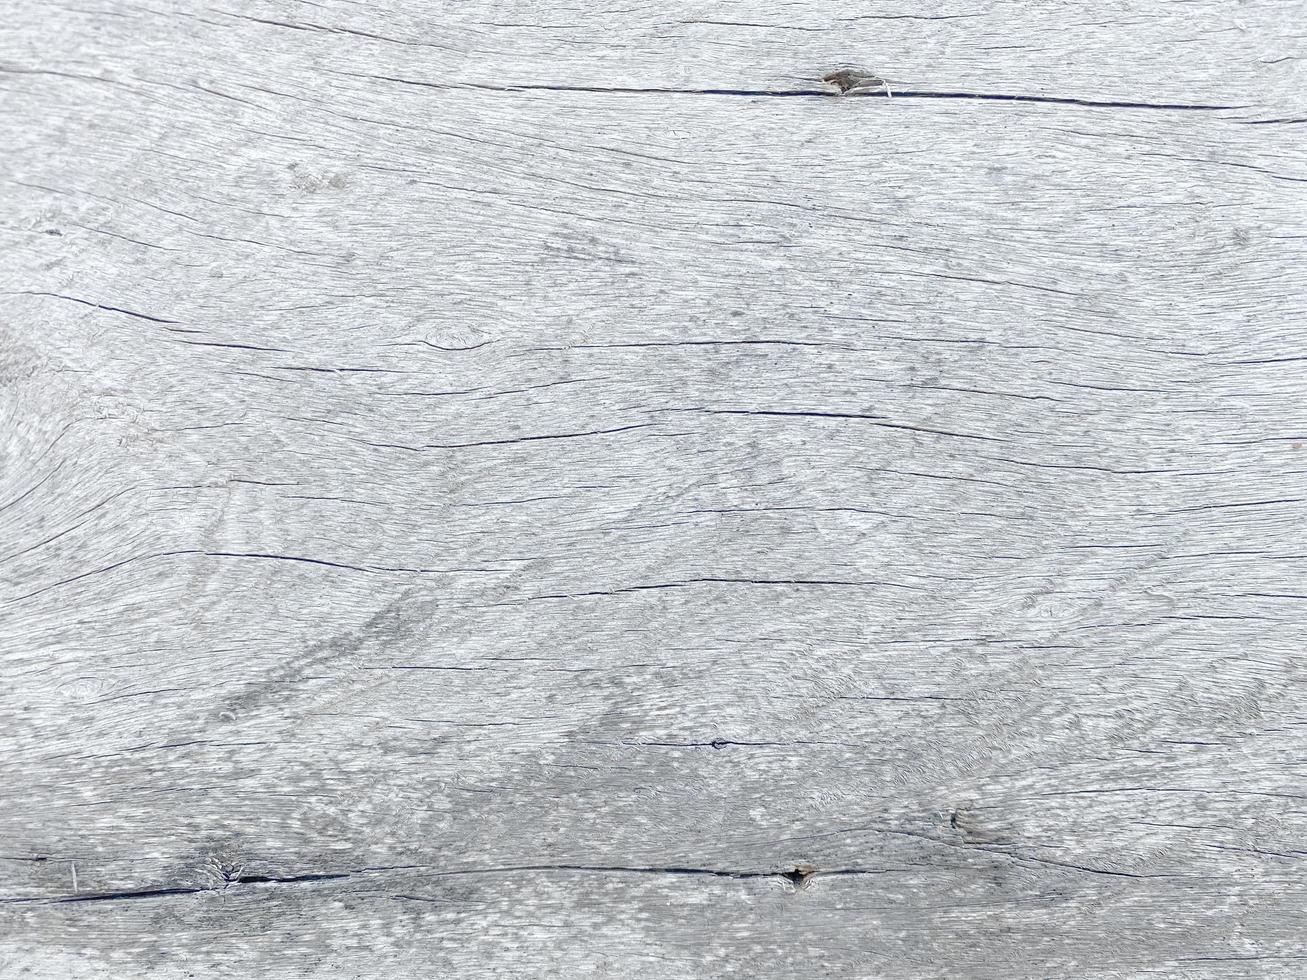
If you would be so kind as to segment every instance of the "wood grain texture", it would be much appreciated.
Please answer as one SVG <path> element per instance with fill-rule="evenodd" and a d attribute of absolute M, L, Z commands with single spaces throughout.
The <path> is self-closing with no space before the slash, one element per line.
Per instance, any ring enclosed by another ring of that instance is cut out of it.
<path fill-rule="evenodd" d="M 16 3 L 0 34 L 0 663 L 0 975 L 22 977 L 1298 977 L 1307 969 L 1307 723 L 1303 652 L 1307 635 L 1307 240 L 1303 2 L 781 4 L 681 2 L 603 8 L 510 2 Z M 820 76 L 851 65 L 887 78 L 893 95 L 831 96 Z"/>

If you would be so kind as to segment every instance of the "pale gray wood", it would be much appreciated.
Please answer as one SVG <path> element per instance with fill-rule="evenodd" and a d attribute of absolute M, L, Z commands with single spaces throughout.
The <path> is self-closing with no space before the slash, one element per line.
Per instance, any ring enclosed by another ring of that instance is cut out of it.
<path fill-rule="evenodd" d="M 0 974 L 36 977 L 328 976 L 645 977 L 1299 977 L 1305 972 L 1304 603 L 1307 413 L 1303 4 L 1193 2 L 754 6 L 681 2 L 602 9 L 530 3 L 87 3 L 65 7 L 24 1 L 7 7 L 1 46 L 0 635 L 6 696 L 0 704 Z M 821 76 L 850 65 L 887 79 L 892 95 L 826 96 Z"/>

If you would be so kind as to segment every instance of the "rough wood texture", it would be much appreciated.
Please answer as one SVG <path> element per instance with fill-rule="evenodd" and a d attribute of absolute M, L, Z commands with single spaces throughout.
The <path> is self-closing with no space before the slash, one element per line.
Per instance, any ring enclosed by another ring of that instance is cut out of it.
<path fill-rule="evenodd" d="M 0 707 L 0 974 L 51 977 L 1298 977 L 1307 972 L 1304 646 L 1307 548 L 1307 121 L 1302 2 L 1006 2 L 560 5 L 499 2 L 16 2 L 0 35 L 0 407 L 0 635 L 5 695 Z M 886 78 L 894 95 L 830 96 L 821 76 L 854 65 Z"/>

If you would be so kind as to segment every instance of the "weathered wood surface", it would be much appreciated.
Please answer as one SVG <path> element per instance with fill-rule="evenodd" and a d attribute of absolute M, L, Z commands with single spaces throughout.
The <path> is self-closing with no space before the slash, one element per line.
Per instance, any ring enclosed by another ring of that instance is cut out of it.
<path fill-rule="evenodd" d="M 1298 977 L 1307 972 L 1304 642 L 1307 638 L 1307 172 L 1303 2 L 1278 2 L 653 4 L 128 2 L 7 3 L 0 32 L 0 406 L 0 631 L 4 688 L 0 774 L 0 974 L 18 977 Z M 819 77 L 849 64 L 882 74 L 894 96 L 828 97 Z"/>

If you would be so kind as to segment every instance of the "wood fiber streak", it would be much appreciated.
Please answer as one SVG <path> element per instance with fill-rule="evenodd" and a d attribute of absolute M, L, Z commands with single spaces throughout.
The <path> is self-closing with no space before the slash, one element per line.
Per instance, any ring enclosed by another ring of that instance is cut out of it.
<path fill-rule="evenodd" d="M 1307 688 L 1307 172 L 1303 2 L 1184 2 L 662 3 L 595 9 L 544 2 L 16 2 L 0 37 L 0 975 L 18 977 L 1116 978 L 1301 977 L 1307 970 Z M 846 66 L 876 73 L 891 89 L 838 97 L 820 78 Z"/>

